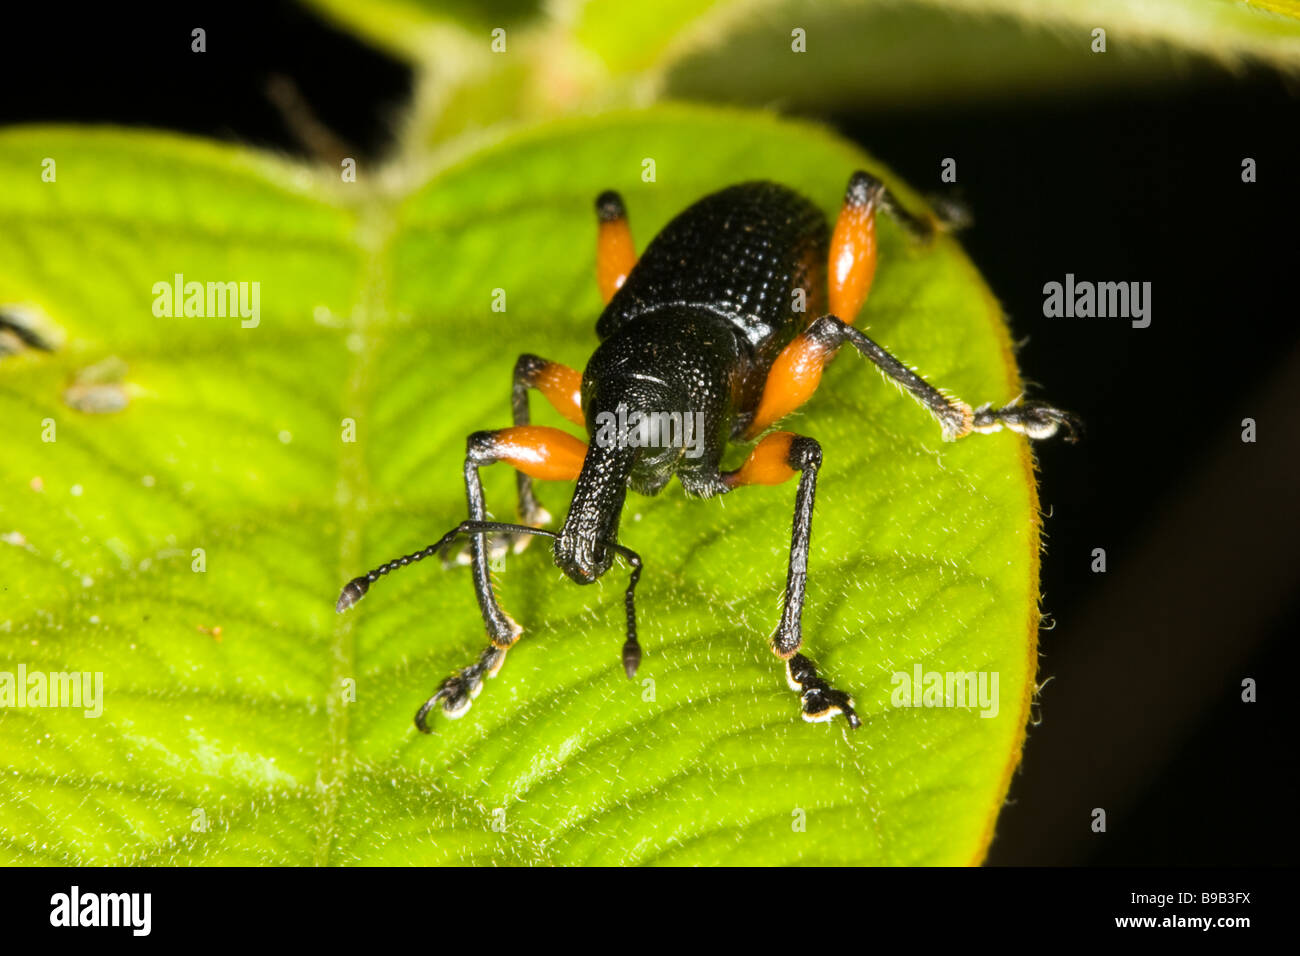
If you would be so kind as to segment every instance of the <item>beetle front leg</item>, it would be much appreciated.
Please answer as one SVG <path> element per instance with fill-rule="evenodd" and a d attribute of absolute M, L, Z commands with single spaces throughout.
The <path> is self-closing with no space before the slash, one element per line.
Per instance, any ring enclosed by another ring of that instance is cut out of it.
<path fill-rule="evenodd" d="M 581 406 L 581 373 L 563 364 L 525 353 L 519 356 L 512 374 L 511 405 L 513 423 L 516 429 L 531 425 L 529 392 L 536 388 L 563 417 L 580 426 L 586 425 Z M 516 473 L 518 516 L 521 523 L 535 529 L 551 524 L 552 516 L 538 501 L 533 490 L 533 477 L 521 470 Z M 494 565 L 509 552 L 520 553 L 528 546 L 533 536 L 522 533 L 494 536 L 489 545 L 489 558 Z M 446 563 L 470 564 L 472 560 L 471 546 L 467 544 L 446 558 Z"/>
<path fill-rule="evenodd" d="M 461 669 L 442 681 L 435 693 L 421 706 L 415 717 L 415 724 L 422 733 L 430 733 L 426 716 L 439 704 L 447 718 L 455 719 L 464 715 L 481 690 L 483 679 L 496 676 L 502 665 L 509 645 L 502 646 L 494 642 L 489 644 L 476 663 Z"/>
<path fill-rule="evenodd" d="M 503 461 L 533 477 L 554 480 L 573 480 L 577 476 L 586 452 L 586 444 L 558 429 L 537 426 L 523 426 L 495 431 L 479 431 L 468 436 L 464 473 L 470 526 L 485 528 L 486 511 L 479 468 Z M 420 709 L 415 719 L 418 729 L 427 733 L 426 717 L 433 707 L 440 704 L 447 717 L 456 718 L 464 714 L 480 691 L 484 680 L 497 674 L 508 651 L 523 629 L 500 608 L 493 591 L 487 558 L 487 532 L 480 530 L 470 534 L 469 544 L 475 594 L 491 642 L 477 662 L 446 678 Z"/>
<path fill-rule="evenodd" d="M 415 724 L 422 733 L 430 733 L 426 717 L 435 706 L 440 705 L 445 715 L 453 719 L 464 716 L 481 690 L 483 679 L 497 675 L 506 653 L 522 632 L 522 628 L 500 608 L 493 590 L 487 560 L 487 538 L 482 532 L 469 535 L 469 551 L 475 594 L 491 641 L 476 663 L 461 669 L 442 681 L 434 693 L 420 708 L 415 717 Z M 470 522 L 483 522 L 486 518 L 485 502 L 478 468 L 501 460 L 492 432 L 477 432 L 469 435 L 464 471 Z"/>
<path fill-rule="evenodd" d="M 801 617 L 805 599 L 808 559 L 817 475 L 822 462 L 822 448 L 816 440 L 786 432 L 774 432 L 762 440 L 739 470 L 722 473 L 722 481 L 728 491 L 750 484 L 780 484 L 799 473 L 782 618 L 771 641 L 772 652 L 786 662 L 787 683 L 800 695 L 803 719 L 812 722 L 828 721 L 842 713 L 852 728 L 861 724 L 849 695 L 833 688 L 818 673 L 810 660 L 798 652 L 802 644 Z"/>

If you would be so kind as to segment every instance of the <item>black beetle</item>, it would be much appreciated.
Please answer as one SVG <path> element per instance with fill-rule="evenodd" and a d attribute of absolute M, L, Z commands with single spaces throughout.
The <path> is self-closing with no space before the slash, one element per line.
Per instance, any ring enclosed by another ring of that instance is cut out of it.
<path fill-rule="evenodd" d="M 848 695 L 829 686 L 799 649 L 816 479 L 823 453 L 816 439 L 778 430 L 763 437 L 739 470 L 719 470 L 726 443 L 756 437 L 813 395 L 825 364 L 848 342 L 923 406 L 940 424 L 945 441 L 1007 427 L 1037 440 L 1064 428 L 1072 441 L 1078 426 L 1072 415 L 1040 402 L 974 408 L 939 391 L 851 325 L 867 297 L 876 267 L 875 215 L 882 209 L 918 240 L 931 238 L 939 224 L 931 217 L 911 215 L 871 174 L 853 173 L 833 231 L 817 206 L 787 187 L 764 181 L 740 184 L 704 197 L 670 222 L 637 260 L 623 203 L 614 191 L 598 196 L 597 280 L 606 305 L 595 327 L 600 343 L 581 376 L 571 368 L 531 355 L 520 356 L 513 372 L 513 427 L 470 434 L 464 470 L 470 517 L 431 546 L 388 563 L 346 584 L 335 607 L 340 613 L 355 604 L 383 574 L 447 549 L 458 536 L 468 536 L 475 591 L 491 642 L 478 661 L 444 680 L 415 716 L 416 727 L 428 733 L 426 716 L 440 701 L 447 716 L 458 717 L 467 710 L 486 678 L 496 674 L 522 629 L 498 606 L 490 581 L 486 538 L 490 533 L 519 548 L 534 534 L 552 538 L 554 561 L 575 583 L 588 584 L 603 576 L 619 554 L 632 566 L 626 594 L 627 634 L 622 661 L 630 678 L 640 662 L 633 599 L 642 559 L 616 540 L 627 489 L 654 496 L 676 475 L 689 495 L 708 498 L 751 484 L 777 484 L 799 474 L 783 612 L 770 647 L 785 663 L 789 686 L 801 695 L 803 719 L 820 722 L 842 713 L 853 728 L 861 725 Z M 503 461 L 517 470 L 520 525 L 487 520 L 478 468 Z M 532 479 L 577 481 L 569 512 L 558 534 L 540 528 L 551 519 L 533 495 Z M 562 415 L 588 430 L 589 445 L 558 429 L 530 425 L 528 390 L 537 388 Z"/>

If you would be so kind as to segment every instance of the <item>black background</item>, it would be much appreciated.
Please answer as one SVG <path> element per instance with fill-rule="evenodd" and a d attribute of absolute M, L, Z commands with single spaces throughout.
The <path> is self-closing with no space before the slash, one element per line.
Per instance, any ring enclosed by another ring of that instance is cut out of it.
<path fill-rule="evenodd" d="M 962 241 L 1008 312 L 1025 376 L 1040 394 L 1080 414 L 1089 427 L 1085 443 L 1039 445 L 1047 549 L 1042 572 L 1043 604 L 1057 626 L 1042 633 L 1040 679 L 1050 677 L 989 858 L 995 864 L 1262 864 L 1292 862 L 1296 850 L 1293 719 L 1289 691 L 1300 606 L 1295 406 L 1300 398 L 1300 324 L 1295 293 L 1300 115 L 1295 84 L 1258 66 L 1229 73 L 1206 65 L 1172 86 L 1107 93 L 931 106 L 866 115 L 822 116 L 923 191 L 940 192 L 940 160 L 956 158 L 960 191 L 976 217 Z M 63 18 L 52 8 L 11 29 L 0 65 L 0 126 L 21 122 L 104 122 L 172 129 L 306 156 L 266 89 L 270 76 L 289 76 L 316 116 L 362 160 L 383 158 L 412 82 L 407 69 L 291 3 L 134 9 Z M 1069 272 L 1083 280 L 1152 282 L 1152 326 L 1139 331 L 1120 319 L 1044 319 L 1042 285 Z M 198 24 L 208 31 L 208 53 L 189 53 L 189 33 Z M 1259 703 L 1240 702 L 1243 677 L 1259 681 Z M 1089 831 L 1093 807 L 1108 809 L 1108 833 Z M 1241 443 L 1241 419 L 1258 419 L 1258 443 Z M 1257 160 L 1258 182 L 1241 183 L 1241 160 Z M 1106 548 L 1108 573 L 1089 571 L 1096 547 Z"/>

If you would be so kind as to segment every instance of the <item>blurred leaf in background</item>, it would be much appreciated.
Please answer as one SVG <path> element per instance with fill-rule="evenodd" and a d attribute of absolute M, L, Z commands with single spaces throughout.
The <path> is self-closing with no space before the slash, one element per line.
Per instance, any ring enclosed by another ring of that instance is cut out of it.
<path fill-rule="evenodd" d="M 338 0 L 311 0 L 323 13 L 416 66 L 419 81 L 408 140 L 423 145 L 511 118 L 537 119 L 614 106 L 644 105 L 664 97 L 726 102 L 820 115 L 843 109 L 900 109 L 929 103 L 1123 88 L 1127 83 L 1176 83 L 1211 65 L 1234 70 L 1253 60 L 1294 74 L 1300 67 L 1300 4 L 1285 0 L 913 0 L 672 0 L 631 4 L 621 0 L 563 0 L 545 4 L 515 0 L 467 5 L 394 0 L 360 6 Z M 505 51 L 493 52 L 493 30 L 504 31 Z M 1094 30 L 1104 31 L 1102 53 Z"/>

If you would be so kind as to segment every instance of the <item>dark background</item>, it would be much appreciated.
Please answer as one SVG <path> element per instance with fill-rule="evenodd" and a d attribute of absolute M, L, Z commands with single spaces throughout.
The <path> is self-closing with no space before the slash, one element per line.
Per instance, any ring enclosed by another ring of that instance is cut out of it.
<path fill-rule="evenodd" d="M 1042 606 L 1056 626 L 1041 633 L 1041 704 L 989 858 L 992 864 L 1263 864 L 1293 862 L 1296 849 L 1293 719 L 1285 681 L 1295 670 L 1294 638 L 1300 625 L 1299 496 L 1300 317 L 1296 305 L 1300 101 L 1296 84 L 1258 67 L 1228 73 L 1205 65 L 1171 86 L 1114 93 L 925 106 L 896 112 L 822 116 L 923 191 L 941 192 L 941 158 L 956 158 L 960 191 L 976 219 L 962 240 L 1009 314 L 1024 374 L 1040 394 L 1080 414 L 1089 428 L 1085 443 L 1038 445 L 1046 536 Z M 172 129 L 307 156 L 267 89 L 272 77 L 287 77 L 316 117 L 361 160 L 383 157 L 412 84 L 407 69 L 290 3 L 108 11 L 59 23 L 51 8 L 12 28 L 0 64 L 0 126 L 20 122 L 106 122 Z M 1069 272 L 1081 280 L 1152 282 L 1152 325 L 1134 330 L 1126 319 L 1045 319 L 1042 286 Z M 189 54 L 189 31 L 198 24 L 209 31 L 206 56 Z M 1259 702 L 1241 703 L 1242 678 L 1257 679 Z M 1258 182 L 1242 184 L 1241 159 L 1257 159 Z M 1107 809 L 1107 833 L 1090 832 L 1092 808 Z M 1242 418 L 1258 422 L 1257 443 L 1240 442 Z M 1107 573 L 1089 570 L 1096 547 L 1106 549 Z"/>

